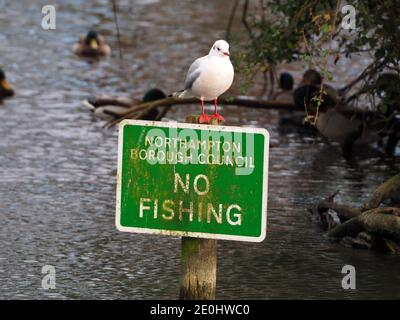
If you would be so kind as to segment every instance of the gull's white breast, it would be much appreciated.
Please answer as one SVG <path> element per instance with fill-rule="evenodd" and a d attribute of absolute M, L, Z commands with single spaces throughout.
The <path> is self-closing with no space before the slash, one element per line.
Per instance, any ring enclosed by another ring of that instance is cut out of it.
<path fill-rule="evenodd" d="M 232 84 L 234 76 L 234 70 L 229 58 L 216 57 L 212 57 L 208 56 L 207 58 L 203 60 L 199 69 L 201 70 L 200 76 L 196 80 L 193 84 L 191 90 L 194 95 L 198 97 L 204 97 L 205 100 L 209 101 L 214 99 L 221 95 L 229 89 Z"/>

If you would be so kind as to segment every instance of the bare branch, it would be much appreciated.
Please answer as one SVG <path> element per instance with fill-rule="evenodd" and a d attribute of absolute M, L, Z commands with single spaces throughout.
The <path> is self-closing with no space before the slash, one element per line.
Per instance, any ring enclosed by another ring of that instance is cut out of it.
<path fill-rule="evenodd" d="M 239 0 L 235 0 L 234 4 L 232 8 L 228 22 L 228 24 L 226 30 L 226 38 L 228 42 L 230 41 L 230 37 L 231 31 L 232 26 L 235 14 L 236 13 L 239 2 Z"/>
<path fill-rule="evenodd" d="M 117 5 L 116 0 L 112 0 L 113 11 L 114 17 L 114 22 L 116 26 L 117 31 L 117 35 L 119 51 L 119 56 L 121 60 L 123 59 L 121 43 L 120 35 L 120 31 L 119 26 L 117 12 L 118 12 L 118 8 Z"/>
<path fill-rule="evenodd" d="M 255 40 L 255 38 L 249 24 L 248 24 L 247 20 L 248 10 L 249 0 L 245 0 L 244 6 L 243 7 L 242 22 L 246 29 L 249 35 L 252 40 Z"/>

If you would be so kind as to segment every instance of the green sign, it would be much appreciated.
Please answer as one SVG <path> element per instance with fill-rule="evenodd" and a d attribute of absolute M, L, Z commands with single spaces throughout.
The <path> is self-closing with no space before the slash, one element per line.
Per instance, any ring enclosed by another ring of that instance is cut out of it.
<path fill-rule="evenodd" d="M 202 125 L 195 124 L 124 120 L 120 125 L 119 138 L 116 225 L 119 231 L 208 238 L 260 242 L 265 238 L 266 232 L 267 188 L 269 135 L 265 129 Z"/>

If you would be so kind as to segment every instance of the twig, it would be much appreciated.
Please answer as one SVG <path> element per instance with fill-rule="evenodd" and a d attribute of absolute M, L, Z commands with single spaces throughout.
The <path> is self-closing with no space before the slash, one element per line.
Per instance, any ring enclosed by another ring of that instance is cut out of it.
<path fill-rule="evenodd" d="M 329 35 L 329 41 L 328 54 L 324 57 L 323 70 L 327 70 L 329 56 L 332 54 L 332 44 L 333 36 L 336 24 L 338 12 L 339 12 L 340 0 L 336 0 L 336 6 L 334 15 L 331 27 L 331 31 Z M 321 86 L 320 84 L 319 95 L 317 101 L 316 111 L 315 116 L 313 116 L 312 126 L 313 125 L 315 126 L 318 120 L 320 109 L 321 104 L 323 101 L 323 95 L 325 94 L 323 82 L 324 84 L 324 77 Z M 307 40 L 305 36 L 304 30 L 303 28 L 302 32 L 306 47 L 307 51 L 311 54 L 311 52 L 308 45 Z M 306 103 L 305 105 L 307 117 L 308 119 L 312 118 L 308 115 Z M 313 58 L 311 55 L 311 59 L 313 60 Z"/>
<path fill-rule="evenodd" d="M 245 0 L 244 6 L 243 7 L 242 22 L 246 29 L 250 37 L 254 42 L 255 38 L 249 25 L 247 21 L 247 17 L 248 11 L 249 0 Z"/>
<path fill-rule="evenodd" d="M 275 70 L 274 65 L 271 65 L 271 67 L 269 71 L 269 83 L 270 85 L 268 97 L 272 97 L 273 93 L 274 93 L 275 85 L 274 68 Z"/>
<path fill-rule="evenodd" d="M 228 22 L 228 24 L 226 30 L 226 39 L 229 43 L 230 39 L 231 29 L 232 27 L 235 14 L 236 13 L 239 2 L 239 0 L 235 0 L 234 4 L 232 8 Z"/>
<path fill-rule="evenodd" d="M 374 73 L 383 66 L 386 62 L 385 58 L 384 60 L 380 61 L 382 62 L 375 61 L 365 68 L 361 74 L 356 78 L 348 84 L 342 88 L 338 90 L 342 95 L 349 91 L 351 88 L 363 79 L 369 75 Z"/>
<path fill-rule="evenodd" d="M 266 20 L 266 10 L 267 6 L 265 2 L 263 1 L 265 0 L 258 0 L 260 1 L 261 13 L 261 18 L 262 22 L 265 22 Z"/>
<path fill-rule="evenodd" d="M 120 32 L 118 21 L 118 15 L 117 17 L 118 8 L 116 2 L 116 0 L 112 0 L 113 10 L 114 17 L 114 21 L 116 26 L 117 31 L 117 35 L 119 50 L 119 56 L 122 61 L 123 58 L 121 45 Z"/>

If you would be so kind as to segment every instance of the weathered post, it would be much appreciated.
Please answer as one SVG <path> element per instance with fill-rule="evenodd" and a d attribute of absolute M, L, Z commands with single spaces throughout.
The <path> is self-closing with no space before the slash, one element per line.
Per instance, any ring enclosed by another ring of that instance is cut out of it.
<path fill-rule="evenodd" d="M 211 300 L 215 299 L 216 287 L 217 263 L 217 241 L 213 239 L 204 239 L 198 238 L 182 237 L 181 250 L 181 268 L 180 291 L 180 299 L 189 300 Z M 189 116 L 185 119 L 187 123 L 198 123 L 199 116 Z M 210 124 L 214 125 L 218 125 L 219 123 L 217 119 L 212 119 Z"/>
<path fill-rule="evenodd" d="M 217 255 L 217 240 L 211 239 L 202 239 L 186 237 L 182 237 L 181 252 L 181 274 L 180 295 L 180 299 L 191 300 L 211 300 L 215 299 L 216 283 Z"/>

